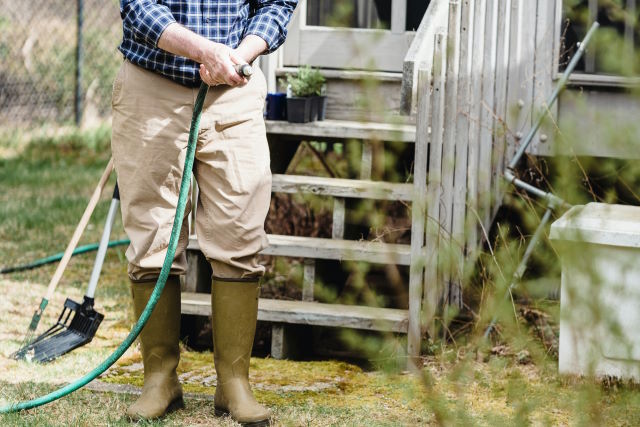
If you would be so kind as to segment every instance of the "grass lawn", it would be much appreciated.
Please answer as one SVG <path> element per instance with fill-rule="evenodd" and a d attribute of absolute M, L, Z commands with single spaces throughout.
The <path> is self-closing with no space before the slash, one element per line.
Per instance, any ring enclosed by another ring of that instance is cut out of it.
<path fill-rule="evenodd" d="M 470 343 L 459 343 L 432 350 L 434 354 L 425 358 L 423 375 L 366 370 L 344 361 L 278 361 L 268 358 L 252 358 L 252 382 L 258 399 L 273 409 L 275 425 L 295 426 L 510 425 L 640 425 L 640 392 L 632 386 L 617 384 L 607 386 L 588 380 L 569 379 L 558 376 L 554 359 L 540 354 L 538 343 L 532 334 L 508 344 L 508 352 L 479 351 Z M 0 266 L 12 265 L 25 262 L 63 250 L 109 157 L 108 129 L 90 134 L 23 144 L 7 141 L 0 143 Z M 97 310 L 105 314 L 105 319 L 92 343 L 48 365 L 14 361 L 8 357 L 18 347 L 55 267 L 51 265 L 40 269 L 0 277 L 0 403 L 4 404 L 35 397 L 84 374 L 106 357 L 126 335 L 132 323 L 124 248 L 109 250 L 96 296 Z M 143 379 L 139 349 L 132 347 L 119 362 L 89 387 L 49 405 L 23 413 L 0 416 L 1 426 L 24 425 L 128 425 L 123 409 L 135 399 Z M 198 353 L 184 349 L 178 372 L 187 393 L 187 408 L 147 425 L 208 425 L 231 426 L 233 421 L 214 419 L 212 399 L 216 382 L 211 353 Z M 81 301 L 93 261 L 93 254 L 74 257 L 42 321 L 39 331 L 53 323 L 66 296 Z M 105 194 L 80 244 L 99 240 L 108 205 L 110 190 Z M 522 362 L 516 355 L 525 348 L 531 352 L 532 360 Z M 124 237 L 121 224 L 116 222 L 113 238 Z"/>

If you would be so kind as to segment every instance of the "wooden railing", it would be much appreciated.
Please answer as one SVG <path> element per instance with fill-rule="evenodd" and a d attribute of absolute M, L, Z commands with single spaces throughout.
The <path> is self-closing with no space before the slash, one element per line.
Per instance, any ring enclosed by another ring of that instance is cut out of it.
<path fill-rule="evenodd" d="M 405 115 L 410 115 L 414 113 L 416 109 L 417 81 L 418 70 L 423 69 L 430 70 L 433 66 L 433 59 L 434 37 L 437 32 L 445 27 L 447 22 L 448 0 L 433 0 L 431 1 L 405 57 L 403 65 L 403 76 L 401 90 L 401 113 Z"/>
<path fill-rule="evenodd" d="M 463 304 L 463 278 L 479 252 L 504 195 L 503 176 L 505 162 L 515 151 L 519 140 L 532 124 L 532 111 L 538 111 L 549 94 L 553 83 L 553 52 L 556 0 L 452 0 L 447 2 L 448 21 L 445 28 L 436 31 L 430 48 L 423 47 L 421 51 L 434 53 L 430 61 L 420 58 L 413 61 L 426 65 L 417 68 L 417 125 L 414 187 L 416 194 L 424 194 L 424 199 L 414 203 L 412 254 L 425 253 L 425 258 L 412 257 L 412 273 L 423 269 L 422 310 L 423 324 L 433 333 L 439 307 L 446 306 L 461 308 Z M 550 134 L 549 129 L 543 129 L 541 135 Z M 442 5 L 437 0 L 430 8 Z"/>

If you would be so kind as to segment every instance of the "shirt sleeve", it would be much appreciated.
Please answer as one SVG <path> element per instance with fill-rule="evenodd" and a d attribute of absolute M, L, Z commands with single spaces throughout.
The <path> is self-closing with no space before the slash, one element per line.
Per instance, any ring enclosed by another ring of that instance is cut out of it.
<path fill-rule="evenodd" d="M 157 47 L 158 42 L 165 29 L 172 23 L 176 22 L 176 20 L 167 6 L 158 4 L 156 0 L 120 0 L 120 10 L 124 25 L 132 30 L 136 39 L 140 40 L 153 47 Z"/>
<path fill-rule="evenodd" d="M 245 35 L 253 34 L 260 37 L 268 44 L 268 53 L 275 51 L 286 39 L 287 31 L 287 25 L 299 0 L 251 0 L 252 12 L 249 19 Z"/>

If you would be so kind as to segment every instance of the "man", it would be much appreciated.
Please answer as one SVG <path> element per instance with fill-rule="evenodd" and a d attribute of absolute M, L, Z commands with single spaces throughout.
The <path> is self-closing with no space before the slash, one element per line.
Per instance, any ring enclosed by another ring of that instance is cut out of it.
<path fill-rule="evenodd" d="M 271 189 L 269 155 L 262 112 L 266 91 L 265 77 L 258 69 L 250 79 L 239 75 L 233 66 L 252 62 L 261 54 L 276 50 L 285 40 L 286 28 L 298 0 L 120 0 L 124 34 L 120 48 L 125 60 L 114 82 L 112 150 L 120 188 L 124 228 L 131 241 L 127 254 L 135 314 L 139 316 L 149 299 L 166 253 L 177 202 L 194 100 L 201 80 L 211 86 L 203 110 L 193 174 L 200 188 L 196 214 L 196 229 L 201 249 L 213 267 L 212 296 L 214 354 L 217 382 L 214 404 L 217 415 L 229 415 L 243 425 L 260 426 L 269 425 L 269 411 L 254 400 L 248 381 L 249 362 L 256 325 L 259 282 L 265 268 L 257 263 L 257 255 L 266 245 L 264 222 L 268 209 Z M 140 336 L 144 367 L 144 384 L 142 395 L 126 412 L 134 420 L 156 418 L 183 406 L 182 390 L 176 374 L 179 356 L 180 290 L 178 277 L 186 271 L 187 222 L 185 220 L 170 277 L 154 311 Z"/>

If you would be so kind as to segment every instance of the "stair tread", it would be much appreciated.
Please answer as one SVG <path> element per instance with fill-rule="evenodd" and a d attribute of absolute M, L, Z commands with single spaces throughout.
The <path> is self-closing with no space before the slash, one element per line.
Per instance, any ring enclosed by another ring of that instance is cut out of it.
<path fill-rule="evenodd" d="M 271 322 L 352 328 L 359 329 L 401 332 L 406 334 L 408 323 L 408 310 L 339 304 L 329 304 L 316 302 L 267 299 L 261 298 L 259 302 L 258 313 L 258 320 Z M 206 293 L 195 293 L 183 292 L 181 298 L 182 314 L 211 316 L 210 294 Z"/>
<path fill-rule="evenodd" d="M 413 187 L 413 183 L 393 183 L 376 181 L 321 177 L 314 176 L 274 174 L 272 187 L 274 192 L 291 193 L 303 192 L 336 197 L 357 198 L 362 198 L 382 200 L 398 200 L 409 201 L 412 199 Z"/>
<path fill-rule="evenodd" d="M 367 261 L 372 263 L 406 265 L 410 265 L 410 245 L 400 244 L 393 244 L 378 242 L 295 236 L 267 234 L 269 246 L 260 253 L 266 255 L 296 257 L 337 260 L 342 261 L 346 260 Z M 200 250 L 196 236 L 191 236 L 188 249 L 195 250 Z"/>
<path fill-rule="evenodd" d="M 306 123 L 290 123 L 286 121 L 265 120 L 266 128 L 268 134 L 272 134 L 296 136 L 303 136 L 321 138 L 354 139 L 370 140 L 391 141 L 411 143 L 415 142 L 416 136 L 416 125 L 373 122 L 352 121 L 342 120 L 329 120 L 317 121 Z"/>

